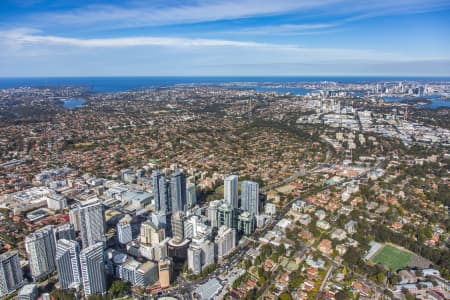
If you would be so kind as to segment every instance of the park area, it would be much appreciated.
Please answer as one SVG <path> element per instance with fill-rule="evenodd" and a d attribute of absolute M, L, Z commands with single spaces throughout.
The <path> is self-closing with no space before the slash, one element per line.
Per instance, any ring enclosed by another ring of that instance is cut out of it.
<path fill-rule="evenodd" d="M 385 266 L 391 270 L 394 271 L 401 269 L 407 266 L 410 262 L 413 256 L 412 253 L 392 245 L 384 245 L 381 249 L 376 252 L 369 260 L 374 263 L 379 263 Z"/>

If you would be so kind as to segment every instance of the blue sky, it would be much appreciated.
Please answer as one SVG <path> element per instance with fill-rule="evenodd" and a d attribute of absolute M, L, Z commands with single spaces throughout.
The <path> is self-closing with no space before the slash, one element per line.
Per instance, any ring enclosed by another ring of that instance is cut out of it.
<path fill-rule="evenodd" d="M 76 0 L 57 1 L 43 0 L 1 0 L 0 8 L 0 77 L 62 76 L 95 76 L 196 75 L 201 76 L 240 75 L 369 75 L 450 76 L 450 0 L 394 0 L 364 1 L 336 0 L 168 0 L 98 1 Z"/>

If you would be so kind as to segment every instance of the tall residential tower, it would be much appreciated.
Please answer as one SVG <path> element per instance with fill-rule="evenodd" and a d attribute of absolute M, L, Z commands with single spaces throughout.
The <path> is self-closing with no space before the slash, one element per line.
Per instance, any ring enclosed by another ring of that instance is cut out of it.
<path fill-rule="evenodd" d="M 175 171 L 177 172 L 173 173 L 170 182 L 170 188 L 172 208 L 172 212 L 183 211 L 187 210 L 186 209 L 186 179 L 184 173 L 183 173 L 179 171 Z"/>
<path fill-rule="evenodd" d="M 154 199 L 155 207 L 155 211 L 160 212 L 160 211 L 164 211 L 165 213 L 166 209 L 165 202 L 161 202 L 161 193 L 160 188 L 162 184 L 161 183 L 161 182 L 165 182 L 165 179 L 163 175 L 160 171 L 156 170 L 152 172 L 153 190 Z"/>
<path fill-rule="evenodd" d="M 82 247 L 85 248 L 97 243 L 97 242 L 104 241 L 105 225 L 104 209 L 103 204 L 97 201 L 92 202 L 83 205 L 81 204 L 71 210 L 71 222 L 74 223 L 79 222 L 74 226 L 79 228 L 82 243 Z"/>
<path fill-rule="evenodd" d="M 255 216 L 259 215 L 259 184 L 255 182 L 251 181 L 243 181 L 241 184 L 241 208 L 245 211 L 249 212 L 251 215 Z"/>
<path fill-rule="evenodd" d="M 233 209 L 237 209 L 238 207 L 238 176 L 236 175 L 232 175 L 227 177 L 226 177 L 224 181 L 224 198 L 227 203 L 231 205 Z"/>
<path fill-rule="evenodd" d="M 58 277 L 61 289 L 77 288 L 81 285 L 81 280 L 80 257 L 79 259 L 80 251 L 80 247 L 78 242 L 71 240 L 61 239 L 57 241 L 56 260 L 56 265 L 58 273 Z"/>
<path fill-rule="evenodd" d="M 28 257 L 31 272 L 34 282 L 50 274 L 56 270 L 55 260 L 56 248 L 55 237 L 54 233 L 53 226 L 46 226 L 28 235 L 25 239 L 25 246 Z"/>
<path fill-rule="evenodd" d="M 104 254 L 103 243 L 100 242 L 83 249 L 80 254 L 80 260 L 82 280 L 83 289 L 86 296 L 97 294 L 102 294 L 106 292 L 106 280 L 104 258 Z"/>
<path fill-rule="evenodd" d="M 197 202 L 196 187 L 194 183 L 189 183 L 188 185 L 187 183 L 186 199 L 187 197 L 186 202 L 188 208 L 191 208 L 195 206 Z"/>
<path fill-rule="evenodd" d="M 12 251 L 0 255 L 0 298 L 14 291 L 19 288 L 23 285 L 23 276 L 17 251 Z"/>

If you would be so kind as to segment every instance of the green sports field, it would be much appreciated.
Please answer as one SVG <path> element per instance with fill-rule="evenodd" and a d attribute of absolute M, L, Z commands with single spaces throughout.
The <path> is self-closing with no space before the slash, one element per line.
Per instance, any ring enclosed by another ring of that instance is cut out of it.
<path fill-rule="evenodd" d="M 375 263 L 380 263 L 388 268 L 393 271 L 406 267 L 410 261 L 413 255 L 412 253 L 406 251 L 396 247 L 389 245 L 385 245 L 382 249 L 377 252 L 370 260 Z"/>

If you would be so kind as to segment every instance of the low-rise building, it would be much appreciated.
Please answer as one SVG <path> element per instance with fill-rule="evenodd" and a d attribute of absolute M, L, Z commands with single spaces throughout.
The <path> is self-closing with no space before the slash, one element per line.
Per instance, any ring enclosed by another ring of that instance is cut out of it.
<path fill-rule="evenodd" d="M 301 225 L 302 223 L 302 225 L 306 226 L 310 224 L 312 220 L 311 216 L 308 214 L 304 214 L 300 215 L 298 222 L 299 221 Z"/>
<path fill-rule="evenodd" d="M 291 220 L 287 219 L 283 218 L 285 219 L 281 219 L 276 225 L 276 228 L 281 231 L 284 232 L 285 232 L 288 227 L 291 226 L 292 222 Z"/>
<path fill-rule="evenodd" d="M 196 288 L 194 293 L 202 300 L 211 300 L 213 299 L 219 294 L 223 287 L 217 279 L 213 278 Z"/>
<path fill-rule="evenodd" d="M 318 222 L 317 220 L 316 226 L 320 229 L 325 230 L 329 230 L 331 227 L 329 223 L 327 221 L 319 220 Z"/>
<path fill-rule="evenodd" d="M 330 255 L 332 252 L 332 245 L 331 241 L 327 239 L 323 239 L 319 244 L 317 247 L 319 251 L 320 251 L 325 254 Z"/>
<path fill-rule="evenodd" d="M 27 284 L 20 289 L 18 295 L 18 300 L 35 300 L 37 299 L 39 295 L 37 285 L 35 284 Z"/>
<path fill-rule="evenodd" d="M 266 203 L 265 206 L 265 214 L 270 215 L 274 215 L 276 212 L 276 205 L 272 203 Z"/>
<path fill-rule="evenodd" d="M 57 211 L 65 209 L 68 207 L 67 201 L 66 197 L 60 194 L 55 193 L 51 193 L 46 196 L 47 202 L 47 206 L 49 209 Z"/>
<path fill-rule="evenodd" d="M 330 237 L 335 240 L 342 241 L 346 239 L 347 238 L 347 234 L 346 233 L 343 229 L 337 228 L 331 233 Z"/>
<path fill-rule="evenodd" d="M 326 216 L 326 212 L 323 210 L 318 210 L 315 212 L 315 216 L 319 219 L 317 220 L 324 220 Z"/>
<path fill-rule="evenodd" d="M 356 221 L 352 220 L 348 222 L 344 225 L 344 227 L 348 234 L 352 235 L 353 234 L 357 232 L 357 225 L 358 223 Z"/>
<path fill-rule="evenodd" d="M 347 247 L 344 245 L 340 244 L 336 246 L 336 250 L 338 253 L 338 254 L 342 256 L 343 255 L 347 252 Z"/>

